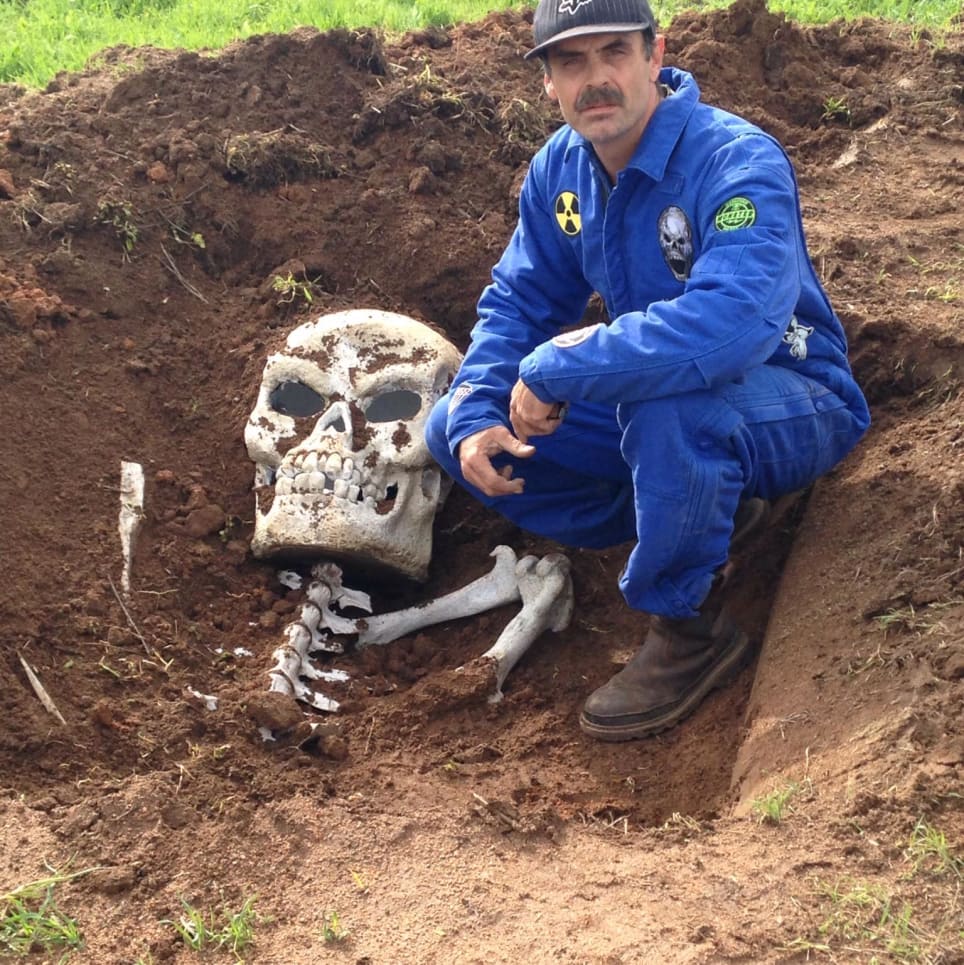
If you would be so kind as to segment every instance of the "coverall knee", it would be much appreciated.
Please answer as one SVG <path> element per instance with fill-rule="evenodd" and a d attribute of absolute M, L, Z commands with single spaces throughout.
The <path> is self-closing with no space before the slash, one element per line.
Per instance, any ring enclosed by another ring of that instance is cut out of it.
<path fill-rule="evenodd" d="M 836 464 L 858 441 L 866 425 L 836 395 L 814 381 L 778 366 L 760 366 L 721 388 L 623 404 L 616 409 L 579 402 L 572 403 L 563 426 L 550 436 L 532 439 L 537 454 L 527 460 L 498 457 L 496 467 L 512 461 L 514 473 L 527 479 L 524 494 L 490 498 L 466 483 L 444 435 L 447 399 L 440 400 L 429 421 L 426 440 L 445 470 L 483 502 L 524 528 L 567 545 L 600 548 L 637 538 L 619 583 L 629 606 L 671 618 L 692 617 L 707 594 L 715 572 L 726 562 L 738 501 L 755 495 L 769 499 L 805 487 Z"/>
<path fill-rule="evenodd" d="M 635 528 L 631 474 L 619 451 L 620 434 L 614 408 L 590 403 L 575 403 L 560 428 L 553 435 L 529 439 L 537 452 L 527 460 L 502 454 L 492 460 L 496 469 L 512 464 L 513 476 L 525 479 L 524 493 L 498 497 L 488 497 L 464 479 L 458 459 L 452 454 L 446 434 L 448 396 L 437 402 L 426 426 L 426 442 L 435 459 L 454 479 L 484 505 L 489 506 L 524 529 L 572 547 L 605 548 L 634 538 Z"/>

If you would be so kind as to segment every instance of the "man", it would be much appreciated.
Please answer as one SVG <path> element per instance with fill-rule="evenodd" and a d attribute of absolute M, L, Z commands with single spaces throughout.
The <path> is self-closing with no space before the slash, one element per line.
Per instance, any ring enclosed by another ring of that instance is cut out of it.
<path fill-rule="evenodd" d="M 847 363 L 845 335 L 817 279 L 805 246 L 796 184 L 790 163 L 774 139 L 740 118 L 702 104 L 692 75 L 663 65 L 664 45 L 647 0 L 541 0 L 534 16 L 534 55 L 543 60 L 545 89 L 567 122 L 534 157 L 521 192 L 519 223 L 478 304 L 479 319 L 459 375 L 428 421 L 427 441 L 439 463 L 478 498 L 528 530 L 573 546 L 602 547 L 637 538 L 618 585 L 630 606 L 654 615 L 642 647 L 625 668 L 588 698 L 579 721 L 584 731 L 601 740 L 626 740 L 658 732 L 687 716 L 709 691 L 727 681 L 742 663 L 750 644 L 724 608 L 726 566 L 732 541 L 754 527 L 771 499 L 807 486 L 843 459 L 870 424 L 867 406 Z M 604 299 L 609 323 L 575 329 L 593 291 Z"/>

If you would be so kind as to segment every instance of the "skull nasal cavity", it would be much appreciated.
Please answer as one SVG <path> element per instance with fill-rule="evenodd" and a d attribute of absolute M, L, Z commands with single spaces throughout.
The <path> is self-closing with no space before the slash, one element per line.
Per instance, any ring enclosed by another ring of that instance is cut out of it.
<path fill-rule="evenodd" d="M 348 404 L 343 401 L 336 401 L 322 415 L 316 426 L 316 431 L 332 430 L 342 434 L 352 435 L 351 413 Z"/>

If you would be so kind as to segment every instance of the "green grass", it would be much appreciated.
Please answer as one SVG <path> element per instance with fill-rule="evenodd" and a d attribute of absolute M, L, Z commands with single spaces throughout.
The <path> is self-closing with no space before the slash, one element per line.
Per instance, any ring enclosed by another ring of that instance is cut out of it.
<path fill-rule="evenodd" d="M 349 934 L 347 930 L 342 923 L 337 912 L 333 910 L 324 912 L 322 924 L 321 937 L 325 943 L 338 943 L 347 939 Z"/>
<path fill-rule="evenodd" d="M 959 879 L 964 879 L 964 860 L 956 855 L 948 842 L 944 833 L 928 823 L 922 818 L 915 825 L 908 842 L 905 854 L 913 864 L 913 873 L 924 870 L 936 875 L 952 875 Z"/>
<path fill-rule="evenodd" d="M 769 793 L 753 800 L 752 805 L 752 810 L 761 824 L 779 825 L 787 813 L 791 813 L 793 809 L 789 802 L 801 792 L 801 785 L 796 782 L 789 782 L 782 787 L 775 789 Z"/>
<path fill-rule="evenodd" d="M 236 39 L 264 33 L 285 32 L 304 24 L 322 29 L 375 26 L 393 34 L 429 25 L 446 25 L 480 19 L 490 11 L 524 5 L 490 0 L 318 0 L 251 0 L 237 4 L 187 0 L 0 0 L 0 82 L 14 82 L 36 87 L 42 86 L 60 70 L 78 71 L 98 51 L 117 44 L 192 49 L 217 49 Z M 803 22 L 817 23 L 868 16 L 912 23 L 917 30 L 943 31 L 960 11 L 960 0 L 770 0 L 771 7 Z M 667 26 L 679 11 L 698 5 L 702 10 L 728 6 L 730 1 L 657 0 L 653 7 L 660 22 Z"/>
<path fill-rule="evenodd" d="M 925 939 L 913 921 L 913 909 L 908 903 L 899 901 L 878 885 L 855 882 L 820 883 L 817 890 L 824 900 L 824 919 L 817 927 L 815 936 L 796 938 L 786 949 L 796 951 L 822 951 L 832 954 L 837 951 L 855 956 L 845 960 L 866 962 L 879 961 L 878 954 L 883 953 L 892 961 L 904 963 L 935 960 L 926 955 Z"/>
<path fill-rule="evenodd" d="M 238 912 L 230 912 L 225 908 L 221 915 L 207 914 L 182 899 L 183 912 L 178 920 L 166 920 L 161 923 L 170 925 L 183 944 L 193 951 L 202 951 L 224 947 L 240 960 L 241 954 L 254 942 L 254 926 L 262 920 L 254 909 L 256 898 L 247 898 Z"/>
<path fill-rule="evenodd" d="M 70 875 L 56 874 L 49 877 L 25 884 L 0 897 L 0 952 L 10 952 L 19 956 L 34 952 L 83 948 L 83 938 L 77 921 L 63 912 L 56 904 L 54 892 L 57 885 L 89 872 L 85 871 Z"/>

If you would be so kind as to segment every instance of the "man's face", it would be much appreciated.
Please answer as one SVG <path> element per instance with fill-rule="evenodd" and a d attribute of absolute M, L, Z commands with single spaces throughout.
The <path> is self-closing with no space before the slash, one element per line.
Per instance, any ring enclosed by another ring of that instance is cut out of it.
<path fill-rule="evenodd" d="M 659 100 L 657 81 L 663 58 L 664 38 L 656 36 L 651 57 L 647 57 L 641 31 L 588 35 L 559 42 L 548 49 L 544 82 L 547 95 L 558 103 L 565 121 L 594 145 L 610 172 L 614 173 L 606 157 L 621 161 L 620 167 L 627 162 Z"/>

